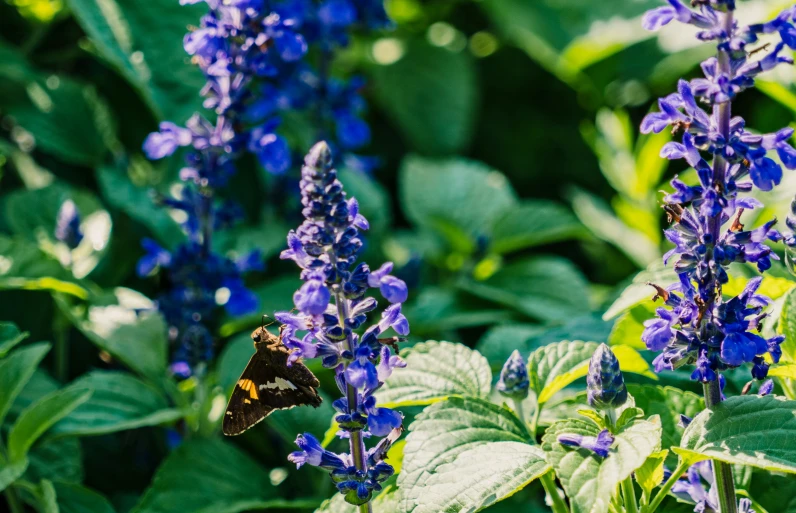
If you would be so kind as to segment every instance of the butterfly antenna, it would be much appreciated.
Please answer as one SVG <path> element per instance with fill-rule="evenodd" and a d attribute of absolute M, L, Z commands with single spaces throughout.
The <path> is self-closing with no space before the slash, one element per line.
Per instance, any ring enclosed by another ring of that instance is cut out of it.
<path fill-rule="evenodd" d="M 265 322 L 266 318 L 270 318 L 267 314 L 263 314 L 261 322 L 261 327 L 264 329 L 269 326 L 273 324 L 275 321 L 273 320 L 267 324 Z"/>

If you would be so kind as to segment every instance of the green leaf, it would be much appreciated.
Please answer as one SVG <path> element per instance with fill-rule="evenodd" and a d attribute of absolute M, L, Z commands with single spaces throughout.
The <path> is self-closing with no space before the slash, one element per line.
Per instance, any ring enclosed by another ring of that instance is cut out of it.
<path fill-rule="evenodd" d="M 410 155 L 402 161 L 400 173 L 400 190 L 401 202 L 409 219 L 417 226 L 427 228 L 443 236 L 453 249 L 468 253 L 474 251 L 477 237 L 489 236 L 496 221 L 517 204 L 516 196 L 506 176 L 480 162 L 458 159 L 435 160 Z M 477 204 L 479 208 L 472 208 Z"/>
<path fill-rule="evenodd" d="M 235 513 L 246 510 L 265 509 L 273 504 L 268 500 L 274 498 L 274 489 L 271 485 L 267 471 L 234 445 L 218 439 L 194 439 L 185 442 L 169 455 L 157 471 L 150 486 L 138 504 L 133 508 L 132 513 Z"/>
<path fill-rule="evenodd" d="M 514 324 L 504 324 L 495 326 L 489 329 L 479 341 L 476 347 L 489 361 L 493 369 L 500 368 L 515 348 L 525 355 L 540 347 L 563 340 L 593 340 L 599 342 L 606 342 L 612 327 L 612 323 L 601 320 L 599 316 L 589 315 L 569 319 L 560 324 L 548 325 Z"/>
<path fill-rule="evenodd" d="M 0 423 L 1 425 L 8 411 L 15 399 L 20 393 L 35 371 L 37 366 L 51 348 L 49 343 L 38 343 L 16 350 L 0 362 Z"/>
<path fill-rule="evenodd" d="M 608 344 L 613 345 L 624 344 L 639 350 L 646 350 L 646 345 L 641 338 L 644 328 L 643 323 L 655 316 L 654 309 L 654 303 L 651 302 L 647 304 L 641 304 L 634 307 L 622 314 L 616 321 L 608 339 Z"/>
<path fill-rule="evenodd" d="M 376 99 L 414 149 L 422 153 L 439 155 L 456 153 L 466 148 L 474 132 L 479 96 L 475 65 L 470 52 L 455 52 L 427 44 L 424 40 L 418 39 L 407 43 L 401 58 L 393 63 L 372 67 L 372 85 Z"/>
<path fill-rule="evenodd" d="M 367 218 L 370 225 L 369 234 L 380 233 L 391 225 L 392 208 L 388 191 L 373 177 L 359 171 L 344 169 L 339 171 L 339 179 L 344 183 L 348 196 L 354 198 L 358 201 L 361 213 Z M 281 238 L 282 247 L 284 247 L 284 233 Z"/>
<path fill-rule="evenodd" d="M 497 253 L 506 253 L 535 246 L 581 237 L 586 233 L 583 227 L 568 209 L 557 203 L 545 200 L 525 200 L 497 219 L 492 231 L 491 250 Z"/>
<path fill-rule="evenodd" d="M 0 289 L 43 290 L 58 292 L 85 299 L 90 295 L 85 283 L 75 279 L 74 275 L 63 267 L 61 263 L 52 256 L 45 253 L 36 245 L 21 237 L 8 237 L 0 234 Z"/>
<path fill-rule="evenodd" d="M 782 350 L 783 354 L 782 358 L 783 362 L 792 362 L 796 363 L 796 290 L 792 290 L 786 296 L 779 324 L 779 331 L 785 335 L 786 339 L 780 346 Z"/>
<path fill-rule="evenodd" d="M 126 373 L 110 371 L 94 371 L 75 381 L 72 386 L 90 388 L 94 390 L 92 397 L 55 426 L 53 432 L 59 436 L 70 435 L 97 435 L 173 422 L 183 416 L 182 412 L 169 407 L 165 397 L 155 388 Z"/>
<path fill-rule="evenodd" d="M 542 404 L 548 401 L 558 392 L 578 379 L 586 376 L 590 358 L 598 346 L 596 342 L 570 341 L 563 341 L 542 347 L 531 354 L 528 364 L 531 388 L 537 393 L 537 403 Z M 612 349 L 620 363 L 620 367 L 623 372 L 643 375 L 653 379 L 657 379 L 647 363 L 635 350 L 627 346 L 614 346 Z"/>
<path fill-rule="evenodd" d="M 8 322 L 0 322 L 0 358 L 2 358 L 13 348 L 29 336 L 29 332 L 20 332 L 18 328 L 14 323 Z"/>
<path fill-rule="evenodd" d="M 386 407 L 392 407 L 416 405 L 426 405 L 443 400 L 451 396 L 467 396 L 479 398 L 487 398 L 490 391 L 492 376 L 488 362 L 481 354 L 461 344 L 446 342 L 428 341 L 414 346 L 403 356 L 407 364 L 406 368 L 396 369 L 377 395 L 379 404 Z"/>
<path fill-rule="evenodd" d="M 572 189 L 569 195 L 573 210 L 578 219 L 599 238 L 614 245 L 628 256 L 633 262 L 642 267 L 658 260 L 661 255 L 657 244 L 652 241 L 643 233 L 627 225 L 615 216 L 612 210 L 600 197 L 579 189 Z"/>
<path fill-rule="evenodd" d="M 21 54 L 0 42 L 0 59 L 13 60 L 16 64 L 15 73 L 5 76 L 0 89 L 0 106 L 10 123 L 19 127 L 27 133 L 28 144 L 72 164 L 92 166 L 101 162 L 107 152 L 106 140 L 113 140 L 115 129 L 107 106 L 101 101 L 93 87 L 84 85 L 65 76 L 37 70 L 30 66 Z"/>
<path fill-rule="evenodd" d="M 77 438 L 58 438 L 54 439 L 46 439 L 34 445 L 28 453 L 29 466 L 24 479 L 32 481 L 38 481 L 45 479 L 73 483 L 81 483 L 84 477 L 83 462 L 83 454 L 80 442 Z"/>
<path fill-rule="evenodd" d="M 557 257 L 533 257 L 514 262 L 502 268 L 484 281 L 466 280 L 459 284 L 460 288 L 479 297 L 493 301 L 515 309 L 533 318 L 546 321 L 564 321 L 575 316 L 589 313 L 590 307 L 586 291 L 588 284 L 581 272 L 570 261 Z"/>
<path fill-rule="evenodd" d="M 0 491 L 4 490 L 21 476 L 24 474 L 28 466 L 28 461 L 26 457 L 18 461 L 9 462 L 0 454 Z"/>
<path fill-rule="evenodd" d="M 655 290 L 647 284 L 654 283 L 665 288 L 667 286 L 677 281 L 677 277 L 671 266 L 665 267 L 660 261 L 652 264 L 635 276 L 630 284 L 626 286 L 620 295 L 603 315 L 603 319 L 608 320 L 613 318 L 641 303 L 645 301 L 649 301 L 655 294 Z"/>
<path fill-rule="evenodd" d="M 71 387 L 53 392 L 34 403 L 22 412 L 11 429 L 8 436 L 8 445 L 9 457 L 11 461 L 19 461 L 26 457 L 28 451 L 35 441 L 51 427 L 79 406 L 87 401 L 92 394 L 92 389 L 84 386 L 71 386 Z"/>
<path fill-rule="evenodd" d="M 59 513 L 59 508 L 57 502 L 56 492 L 52 482 L 48 480 L 43 480 L 37 485 L 23 481 L 16 482 L 16 486 L 29 494 L 29 496 L 25 498 L 26 502 L 30 502 L 36 509 L 40 513 Z"/>
<path fill-rule="evenodd" d="M 79 278 L 85 277 L 96 267 L 107 251 L 111 236 L 112 224 L 111 217 L 94 194 L 90 192 L 73 188 L 58 181 L 46 187 L 32 190 L 18 190 L 6 195 L 4 209 L 5 220 L 15 235 L 25 238 L 55 256 L 71 269 L 72 274 Z M 55 236 L 58 214 L 62 205 L 67 200 L 73 200 L 81 217 L 80 227 L 84 235 L 83 239 L 77 247 L 71 250 L 64 244 L 57 240 Z"/>
<path fill-rule="evenodd" d="M 754 490 L 755 498 L 766 508 L 769 513 L 796 513 L 796 478 L 793 476 L 778 476 L 767 473 L 758 473 L 752 477 L 754 478 L 750 489 Z"/>
<path fill-rule="evenodd" d="M 131 218 L 148 228 L 157 240 L 165 246 L 171 248 L 184 239 L 184 234 L 177 223 L 173 220 L 166 209 L 156 203 L 151 193 L 147 188 L 133 184 L 126 172 L 110 166 L 101 166 L 96 171 L 97 181 L 102 195 L 111 206 L 123 212 Z M 150 166 L 148 162 L 144 165 Z"/>
<path fill-rule="evenodd" d="M 67 0 L 70 10 L 91 40 L 102 57 L 122 74 L 138 91 L 159 119 L 166 119 L 183 124 L 193 112 L 199 109 L 201 101 L 198 93 L 205 81 L 199 69 L 190 63 L 190 59 L 181 46 L 188 26 L 196 26 L 207 8 L 203 5 L 183 5 L 169 0 L 153 0 L 143 3 L 133 0 Z"/>
<path fill-rule="evenodd" d="M 654 453 L 649 456 L 642 466 L 635 471 L 636 480 L 643 490 L 648 494 L 655 488 L 661 485 L 664 479 L 664 464 L 669 450 L 663 450 Z"/>
<path fill-rule="evenodd" d="M 636 407 L 641 408 L 647 416 L 656 415 L 660 417 L 663 431 L 662 440 L 662 447 L 666 449 L 678 445 L 682 435 L 683 428 L 679 427 L 680 414 L 693 418 L 704 409 L 704 399 L 696 394 L 675 388 L 650 385 L 642 385 L 628 384 L 628 391 L 633 397 L 636 403 Z"/>
<path fill-rule="evenodd" d="M 542 446 L 548 458 L 571 501 L 572 513 L 605 513 L 609 511 L 609 504 L 612 496 L 616 491 L 618 484 L 643 465 L 649 456 L 660 449 L 661 425 L 656 417 L 646 421 L 636 421 L 624 427 L 616 433 L 614 442 L 607 457 L 603 459 L 587 449 L 566 447 L 557 441 L 559 435 L 568 434 L 596 437 L 601 430 L 592 423 L 577 418 L 556 422 L 544 434 Z"/>
<path fill-rule="evenodd" d="M 71 301 L 63 297 L 56 297 L 56 303 L 78 329 L 94 344 L 142 375 L 157 381 L 165 375 L 167 364 L 167 327 L 161 314 L 155 311 L 153 302 L 136 291 L 118 286 L 110 292 L 93 297 L 88 305 Z"/>
<path fill-rule="evenodd" d="M 695 462 L 709 458 L 733 464 L 741 464 L 779 472 L 796 473 L 796 446 L 792 442 L 796 433 L 796 401 L 789 401 L 773 396 L 735 396 L 723 401 L 712 410 L 705 410 L 695 417 L 684 433 L 679 447 L 672 450 L 687 460 Z"/>
<path fill-rule="evenodd" d="M 476 398 L 451 398 L 426 408 L 411 425 L 404 453 L 403 467 L 398 479 L 398 486 L 401 491 L 401 511 L 408 513 L 452 513 L 461 511 L 476 512 L 512 495 L 549 470 L 540 447 L 531 444 L 526 427 L 507 409 Z"/>
<path fill-rule="evenodd" d="M 432 286 L 426 286 L 419 290 L 416 296 L 406 305 L 405 314 L 407 318 L 412 319 L 412 331 L 414 335 L 421 336 L 425 334 L 435 335 L 444 331 L 492 324 L 511 320 L 514 316 L 511 312 L 495 307 L 491 308 L 473 304 L 472 298 L 463 292 L 448 288 Z"/>
<path fill-rule="evenodd" d="M 75 483 L 68 483 L 56 481 L 53 483 L 56 493 L 58 506 L 61 513 L 83 513 L 87 512 L 96 513 L 115 513 L 113 506 L 104 496 L 93 490 Z"/>

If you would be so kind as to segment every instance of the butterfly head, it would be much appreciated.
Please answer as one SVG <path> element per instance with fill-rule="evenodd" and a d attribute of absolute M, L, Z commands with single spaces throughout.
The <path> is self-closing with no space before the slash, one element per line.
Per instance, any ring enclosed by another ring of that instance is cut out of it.
<path fill-rule="evenodd" d="M 251 337 L 254 343 L 255 348 L 259 348 L 261 346 L 272 346 L 281 343 L 280 337 L 271 333 L 263 325 L 252 332 Z"/>

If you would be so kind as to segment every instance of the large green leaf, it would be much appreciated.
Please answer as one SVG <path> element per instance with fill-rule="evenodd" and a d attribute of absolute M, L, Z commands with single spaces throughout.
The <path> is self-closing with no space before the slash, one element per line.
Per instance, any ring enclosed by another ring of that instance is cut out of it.
<path fill-rule="evenodd" d="M 165 374 L 167 363 L 167 328 L 162 315 L 155 310 L 153 302 L 141 294 L 131 289 L 118 287 L 103 295 L 94 297 L 88 305 L 72 301 L 63 297 L 56 298 L 58 305 L 80 331 L 97 346 L 141 374 L 155 380 L 161 379 Z"/>
<path fill-rule="evenodd" d="M 660 449 L 661 428 L 659 419 L 653 417 L 647 421 L 638 420 L 626 425 L 617 433 L 609 454 L 605 459 L 586 449 L 566 447 L 557 441 L 559 435 L 568 434 L 596 437 L 601 430 L 592 422 L 580 419 L 572 419 L 556 422 L 545 432 L 542 445 L 571 502 L 572 513 L 608 513 L 610 499 L 615 492 L 619 483 L 631 475 L 631 473 L 643 465 L 649 456 Z"/>
<path fill-rule="evenodd" d="M 2 358 L 14 347 L 24 340 L 29 336 L 29 332 L 20 332 L 18 328 L 14 323 L 6 322 L 0 322 L 0 358 Z"/>
<path fill-rule="evenodd" d="M 95 491 L 75 483 L 68 483 L 57 481 L 53 482 L 56 493 L 58 506 L 61 513 L 114 513 L 114 508 L 107 498 Z"/>
<path fill-rule="evenodd" d="M 696 394 L 670 387 L 628 384 L 628 390 L 635 401 L 636 407 L 641 408 L 647 416 L 656 415 L 660 416 L 663 431 L 662 438 L 662 448 L 666 449 L 678 445 L 681 438 L 683 429 L 679 426 L 681 414 L 690 418 L 694 417 L 704 409 L 704 400 Z"/>
<path fill-rule="evenodd" d="M 461 288 L 475 295 L 513 308 L 535 319 L 546 321 L 564 321 L 578 315 L 587 314 L 590 309 L 586 290 L 588 285 L 586 279 L 572 263 L 562 258 L 554 257 L 533 257 L 514 262 L 502 268 L 485 280 L 479 281 L 470 279 L 458 284 Z"/>
<path fill-rule="evenodd" d="M 79 438 L 56 438 L 54 439 L 46 439 L 35 444 L 28 453 L 29 466 L 26 472 L 25 479 L 32 481 L 38 481 L 45 479 L 71 483 L 81 483 L 84 477 L 83 460 L 83 454 Z"/>
<path fill-rule="evenodd" d="M 75 279 L 72 273 L 65 269 L 61 263 L 51 255 L 45 253 L 36 245 L 21 237 L 11 237 L 0 235 L 0 289 L 43 290 L 62 293 L 85 299 L 90 295 L 86 283 Z"/>
<path fill-rule="evenodd" d="M 100 166 L 96 172 L 97 181 L 103 197 L 108 201 L 110 205 L 120 210 L 136 221 L 148 228 L 159 242 L 167 247 L 173 247 L 185 238 L 184 234 L 177 223 L 169 215 L 168 211 L 156 203 L 150 190 L 132 183 L 127 174 L 123 171 L 111 166 Z"/>
<path fill-rule="evenodd" d="M 505 253 L 535 246 L 583 236 L 585 232 L 584 228 L 577 220 L 568 209 L 557 203 L 545 200 L 525 200 L 496 220 L 492 233 L 491 250 L 500 253 Z"/>
<path fill-rule="evenodd" d="M 48 352 L 51 346 L 47 343 L 38 343 L 16 350 L 0 362 L 0 425 L 15 399 L 20 393 L 35 371 L 38 364 Z"/>
<path fill-rule="evenodd" d="M 22 412 L 9 432 L 8 441 L 9 457 L 11 461 L 19 461 L 26 458 L 28 451 L 35 441 L 52 426 L 71 412 L 80 405 L 86 402 L 92 394 L 92 389 L 84 386 L 71 386 L 71 387 L 53 392 L 34 403 Z"/>
<path fill-rule="evenodd" d="M 429 341 L 413 346 L 404 357 L 407 364 L 406 368 L 396 369 L 377 395 L 380 405 L 393 407 L 416 405 L 425 405 L 445 399 L 451 396 L 465 396 L 481 398 L 488 398 L 492 379 L 491 371 L 487 361 L 481 354 L 461 344 L 446 342 Z"/>
<path fill-rule="evenodd" d="M 183 414 L 178 410 L 171 408 L 158 390 L 127 373 L 111 371 L 94 371 L 76 380 L 72 386 L 90 388 L 95 391 L 90 400 L 79 407 L 55 426 L 53 432 L 58 435 L 97 435 L 148 426 L 169 423 L 181 418 Z"/>
<path fill-rule="evenodd" d="M 680 446 L 672 449 L 688 460 L 697 461 L 710 458 L 734 464 L 746 465 L 781 472 L 796 473 L 796 444 L 791 443 L 796 435 L 796 401 L 789 401 L 773 396 L 736 396 L 727 399 L 711 410 L 706 410 L 695 417 L 683 435 Z"/>
<path fill-rule="evenodd" d="M 372 67 L 372 81 L 376 99 L 414 149 L 426 154 L 452 154 L 464 149 L 468 144 L 473 133 L 479 100 L 479 93 L 474 62 L 469 52 L 453 52 L 446 49 L 429 45 L 422 40 L 408 42 L 401 58 L 393 63 Z"/>
<path fill-rule="evenodd" d="M 512 313 L 495 305 L 474 304 L 471 297 L 464 292 L 453 289 L 434 286 L 426 286 L 419 290 L 417 295 L 413 295 L 404 312 L 407 317 L 412 320 L 412 329 L 413 335 L 422 336 L 426 334 L 434 335 L 445 331 L 510 321 L 516 316 Z"/>
<path fill-rule="evenodd" d="M 537 394 L 537 402 L 541 404 L 547 402 L 560 390 L 577 380 L 586 376 L 590 358 L 598 346 L 596 342 L 570 341 L 563 341 L 542 347 L 531 354 L 528 364 L 531 387 Z M 628 346 L 620 346 L 611 348 L 619 361 L 622 372 L 643 375 L 652 379 L 657 379 L 647 363 L 636 350 Z"/>
<path fill-rule="evenodd" d="M 157 471 L 150 486 L 138 504 L 133 508 L 132 513 L 230 513 L 282 506 L 285 502 L 277 499 L 267 471 L 234 445 L 218 439 L 197 439 L 187 441 L 170 454 Z"/>
<path fill-rule="evenodd" d="M 532 444 L 525 426 L 508 410 L 480 399 L 470 398 L 451 398 L 426 408 L 411 425 L 405 448 L 402 471 L 399 475 L 398 484 L 401 494 L 401 511 L 408 513 L 451 513 L 463 511 L 472 512 L 479 511 L 515 493 L 549 470 L 541 448 Z"/>
<path fill-rule="evenodd" d="M 70 163 L 90 166 L 98 164 L 107 152 L 106 140 L 113 139 L 114 127 L 106 105 L 99 99 L 95 90 L 71 79 L 66 76 L 39 71 L 30 66 L 18 52 L 0 42 L 0 60 L 14 62 L 15 68 L 13 73 L 5 74 L 0 89 L 0 109 L 10 122 L 20 127 L 27 133 L 27 137 L 19 135 L 18 139 L 31 148 L 37 147 Z"/>
<path fill-rule="evenodd" d="M 68 265 L 74 275 L 78 277 L 85 277 L 96 267 L 107 250 L 111 235 L 112 222 L 109 213 L 103 209 L 99 200 L 90 192 L 73 188 L 62 183 L 56 182 L 44 188 L 31 190 L 17 190 L 6 196 L 3 215 L 14 234 L 27 239 L 43 248 L 49 248 L 64 264 Z M 81 230 L 84 236 L 80 244 L 71 250 L 57 240 L 55 236 L 55 231 L 60 207 L 68 200 L 73 201 L 81 217 Z"/>
<path fill-rule="evenodd" d="M 655 290 L 647 283 L 653 283 L 665 288 L 669 285 L 677 281 L 677 277 L 671 266 L 665 267 L 660 263 L 656 262 L 634 276 L 631 283 L 626 286 L 619 296 L 603 315 L 604 319 L 609 320 L 645 301 L 649 301 L 655 294 Z"/>
<path fill-rule="evenodd" d="M 205 82 L 200 70 L 191 64 L 189 57 L 182 48 L 183 38 L 190 25 L 198 26 L 200 18 L 208 8 L 203 2 L 196 5 L 185 5 L 169 0 L 151 0 L 143 3 L 135 0 L 67 0 L 70 10 L 95 45 L 101 56 L 113 66 L 136 88 L 153 111 L 160 118 L 182 123 L 200 106 L 199 91 Z"/>
<path fill-rule="evenodd" d="M 524 356 L 542 346 L 563 340 L 591 340 L 599 342 L 606 342 L 611 331 L 612 323 L 606 322 L 594 315 L 587 315 L 569 319 L 562 323 L 553 325 L 507 324 L 494 326 L 487 331 L 479 341 L 476 347 L 489 361 L 493 369 L 501 366 L 515 349 L 519 350 Z"/>
<path fill-rule="evenodd" d="M 411 155 L 402 162 L 400 174 L 400 188 L 401 202 L 408 217 L 415 225 L 433 230 L 444 237 L 453 248 L 460 251 L 469 252 L 476 248 L 476 240 L 480 237 L 489 236 L 495 222 L 517 204 L 516 195 L 506 177 L 501 173 L 479 162 L 460 159 L 434 160 Z"/>

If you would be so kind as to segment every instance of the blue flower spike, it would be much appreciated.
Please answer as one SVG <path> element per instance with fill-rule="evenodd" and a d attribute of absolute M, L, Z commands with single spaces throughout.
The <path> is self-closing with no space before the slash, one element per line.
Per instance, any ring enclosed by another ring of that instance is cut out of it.
<path fill-rule="evenodd" d="M 525 361 L 518 350 L 514 350 L 503 366 L 496 388 L 500 394 L 516 401 L 521 401 L 528 397 L 530 384 L 527 366 Z"/>
<path fill-rule="evenodd" d="M 587 396 L 589 405 L 599 410 L 607 411 L 619 408 L 627 402 L 628 395 L 618 359 L 607 344 L 600 344 L 590 359 L 587 377 Z"/>
<path fill-rule="evenodd" d="M 796 204 L 786 223 L 792 232 L 783 234 L 774 229 L 775 219 L 754 227 L 744 226 L 743 212 L 764 207 L 752 194 L 755 190 L 770 191 L 781 183 L 784 169 L 796 170 L 796 150 L 790 144 L 794 131 L 789 127 L 770 133 L 758 133 L 748 129 L 743 118 L 732 112 L 731 103 L 745 90 L 754 87 L 757 76 L 782 64 L 794 63 L 785 48 L 796 49 L 796 6 L 788 7 L 769 23 L 743 25 L 735 16 L 735 0 L 712 0 L 686 3 L 680 0 L 668 0 L 666 5 L 647 12 L 642 19 L 645 29 L 656 30 L 674 21 L 696 27 L 698 40 L 716 43 L 717 55 L 702 62 L 703 77 L 679 81 L 676 92 L 658 100 L 659 111 L 648 114 L 641 123 L 641 133 L 657 133 L 669 128 L 679 137 L 662 147 L 662 158 L 683 160 L 696 171 L 697 183 L 687 184 L 676 177 L 671 183 L 673 191 L 664 198 L 664 208 L 672 225 L 664 234 L 675 247 L 664 256 L 664 262 L 673 265 L 679 281 L 667 287 L 656 286 L 655 299 L 662 299 L 663 305 L 656 310 L 657 318 L 646 321 L 642 339 L 650 350 L 660 352 L 653 364 L 658 372 L 694 365 L 691 379 L 705 383 L 715 382 L 723 371 L 750 364 L 753 378 L 764 381 L 770 367 L 766 355 L 775 363 L 779 361 L 783 336 L 764 337 L 759 333 L 769 299 L 757 293 L 762 277 L 753 278 L 739 295 L 725 300 L 721 291 L 729 279 L 727 268 L 734 263 L 753 263 L 762 274 L 778 259 L 769 243 L 785 240 L 788 256 L 796 245 Z M 771 44 L 759 41 L 764 34 L 779 40 Z"/>
<path fill-rule="evenodd" d="M 340 437 L 348 440 L 351 449 L 349 454 L 334 455 L 323 450 L 310 434 L 299 435 L 297 443 L 300 449 L 288 458 L 299 466 L 307 464 L 331 470 L 330 477 L 349 503 L 361 505 L 370 501 L 374 493 L 381 489 L 381 483 L 395 473 L 385 459 L 388 448 L 400 434 L 403 421 L 402 413 L 378 405 L 374 394 L 395 371 L 407 364 L 390 349 L 393 338 L 383 339 L 378 336 L 391 329 L 401 336 L 409 334 L 409 324 L 400 307 L 408 294 L 406 283 L 390 274 L 393 265 L 388 262 L 375 271 L 357 259 L 363 244 L 359 232 L 369 227 L 354 198 L 348 198 L 332 164 L 332 150 L 326 142 L 319 142 L 307 154 L 302 171 L 301 188 L 304 222 L 287 236 L 287 248 L 281 254 L 282 259 L 291 260 L 299 266 L 304 283 L 294 295 L 295 312 L 278 312 L 274 317 L 285 325 L 282 340 L 292 352 L 291 358 L 320 358 L 322 366 L 334 370 L 336 382 L 343 396 L 333 402 Z M 375 323 L 367 327 L 368 317 L 378 309 L 378 300 L 367 292 L 374 289 L 389 303 Z M 366 437 L 383 439 L 368 450 L 363 442 Z"/>

